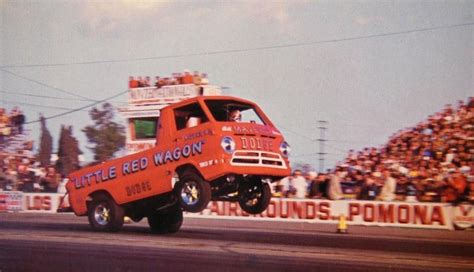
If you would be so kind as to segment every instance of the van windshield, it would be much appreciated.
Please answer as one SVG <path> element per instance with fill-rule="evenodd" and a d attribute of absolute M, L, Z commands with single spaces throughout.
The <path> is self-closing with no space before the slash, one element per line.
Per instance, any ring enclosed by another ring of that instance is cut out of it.
<path fill-rule="evenodd" d="M 241 102 L 230 100 L 206 100 L 206 104 L 216 121 L 223 122 L 229 122 L 252 123 L 265 125 L 264 119 L 261 118 L 258 113 L 252 105 L 246 104 Z"/>

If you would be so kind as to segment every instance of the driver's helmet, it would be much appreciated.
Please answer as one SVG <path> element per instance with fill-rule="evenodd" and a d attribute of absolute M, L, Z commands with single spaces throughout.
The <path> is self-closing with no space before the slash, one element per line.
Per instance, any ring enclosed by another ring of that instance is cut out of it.
<path fill-rule="evenodd" d="M 241 111 L 237 109 L 235 109 L 230 111 L 229 110 L 228 117 L 228 121 L 236 122 L 240 122 L 242 118 Z"/>

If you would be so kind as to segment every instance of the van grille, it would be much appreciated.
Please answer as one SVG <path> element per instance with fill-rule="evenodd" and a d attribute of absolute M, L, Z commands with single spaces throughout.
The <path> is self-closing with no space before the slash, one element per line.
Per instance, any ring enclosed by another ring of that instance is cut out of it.
<path fill-rule="evenodd" d="M 233 157 L 232 155 L 231 165 L 240 166 L 255 166 L 275 168 L 286 169 L 285 163 L 280 154 L 262 151 L 245 151 L 239 150 L 234 152 Z"/>

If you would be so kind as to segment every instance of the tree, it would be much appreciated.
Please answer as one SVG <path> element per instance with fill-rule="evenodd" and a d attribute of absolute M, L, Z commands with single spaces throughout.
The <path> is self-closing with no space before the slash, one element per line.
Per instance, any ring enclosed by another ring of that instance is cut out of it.
<path fill-rule="evenodd" d="M 89 144 L 90 142 L 94 146 L 88 148 L 94 152 L 94 160 L 97 162 L 102 162 L 113 157 L 115 153 L 125 146 L 125 127 L 113 121 L 114 113 L 114 109 L 112 105 L 108 103 L 104 103 L 101 110 L 94 107 L 89 112 L 90 117 L 94 121 L 94 125 L 87 126 L 82 130 L 88 139 Z"/>
<path fill-rule="evenodd" d="M 56 168 L 58 172 L 64 175 L 68 175 L 72 171 L 79 169 L 80 165 L 79 164 L 79 155 L 83 153 L 80 151 L 79 146 L 77 139 L 72 135 L 72 126 L 66 127 L 62 124 L 60 134 L 58 152 L 58 159 L 56 164 Z"/>
<path fill-rule="evenodd" d="M 40 117 L 41 129 L 40 144 L 38 154 L 38 159 L 41 165 L 45 167 L 49 165 L 51 161 L 52 148 L 53 146 L 52 145 L 53 139 L 49 131 L 46 127 L 46 120 L 41 114 Z"/>

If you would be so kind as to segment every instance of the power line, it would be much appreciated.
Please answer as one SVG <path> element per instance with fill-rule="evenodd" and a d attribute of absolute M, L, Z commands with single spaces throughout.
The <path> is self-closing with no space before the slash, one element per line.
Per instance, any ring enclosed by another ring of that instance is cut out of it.
<path fill-rule="evenodd" d="M 54 106 L 43 105 L 30 103 L 15 101 L 1 100 L 1 102 L 14 105 L 22 105 L 35 107 L 48 108 L 62 110 L 72 110 L 73 108 L 62 107 Z"/>
<path fill-rule="evenodd" d="M 59 100 L 75 101 L 79 101 L 90 102 L 91 100 L 91 99 L 70 98 L 66 98 L 53 96 L 41 95 L 37 95 L 19 92 L 1 91 L 0 92 L 1 93 L 12 94 L 22 96 L 34 97 Z M 108 101 L 112 103 L 123 104 L 127 104 L 126 102 L 120 101 Z M 94 100 L 92 100 L 92 101 L 96 101 Z"/>
<path fill-rule="evenodd" d="M 106 98 L 95 102 L 85 106 L 74 109 L 68 111 L 63 113 L 45 117 L 45 120 L 51 119 L 67 115 L 96 105 L 98 104 L 109 100 L 115 98 L 128 92 L 128 90 L 121 92 Z M 40 122 L 39 118 L 38 120 L 27 122 L 24 124 L 30 124 Z"/>
<path fill-rule="evenodd" d="M 341 152 L 342 152 L 346 154 L 347 154 L 347 150 L 344 150 L 340 148 L 330 145 L 327 144 L 328 147 L 338 151 Z"/>
<path fill-rule="evenodd" d="M 59 91 L 79 98 L 85 99 L 89 101 L 96 101 L 86 97 L 73 93 L 69 91 L 64 90 L 54 86 L 49 85 L 33 79 L 17 74 L 1 67 L 0 66 L 0 71 L 9 74 L 27 81 L 29 81 L 45 87 Z"/>
<path fill-rule="evenodd" d="M 319 152 L 315 152 L 311 153 L 299 154 L 291 155 L 292 158 L 305 157 L 310 157 L 319 156 Z M 325 155 L 329 155 L 336 156 L 347 155 L 344 153 L 325 153 Z"/>
<path fill-rule="evenodd" d="M 346 38 L 332 39 L 309 42 L 294 43 L 270 46 L 253 47 L 247 48 L 236 49 L 220 50 L 205 52 L 190 53 L 158 56 L 137 58 L 108 60 L 98 60 L 77 62 L 59 63 L 31 64 L 2 65 L 0 68 L 15 68 L 38 67 L 51 67 L 58 66 L 81 65 L 101 64 L 110 63 L 136 62 L 150 60 L 155 60 L 179 58 L 187 57 L 200 56 L 216 55 L 238 53 L 257 51 L 279 49 L 297 47 L 310 46 L 320 44 L 332 43 L 368 39 L 414 33 L 461 27 L 474 25 L 474 21 L 469 23 L 455 24 L 450 25 L 420 28 L 409 30 L 384 33 L 350 37 Z"/>
<path fill-rule="evenodd" d="M 295 135 L 310 141 L 313 142 L 318 139 L 313 139 L 305 135 L 299 133 L 293 130 L 288 128 L 281 125 L 278 126 L 278 127 L 287 131 Z"/>
<path fill-rule="evenodd" d="M 372 144 L 374 143 L 363 141 L 359 141 L 343 140 L 328 140 L 326 141 L 338 143 L 356 144 Z"/>

